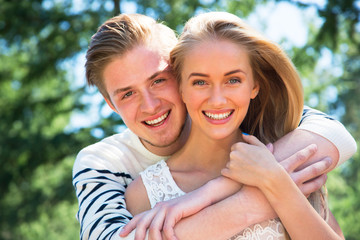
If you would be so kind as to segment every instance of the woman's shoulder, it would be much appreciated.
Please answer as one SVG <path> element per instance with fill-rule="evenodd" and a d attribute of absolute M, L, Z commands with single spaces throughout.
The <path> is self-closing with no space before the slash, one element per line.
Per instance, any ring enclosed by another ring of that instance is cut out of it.
<path fill-rule="evenodd" d="M 126 189 L 125 194 L 126 207 L 127 209 L 133 216 L 137 214 L 145 211 L 149 209 L 150 209 L 150 203 L 147 197 L 147 192 L 145 187 L 142 181 L 142 179 L 140 176 L 130 183 Z"/>

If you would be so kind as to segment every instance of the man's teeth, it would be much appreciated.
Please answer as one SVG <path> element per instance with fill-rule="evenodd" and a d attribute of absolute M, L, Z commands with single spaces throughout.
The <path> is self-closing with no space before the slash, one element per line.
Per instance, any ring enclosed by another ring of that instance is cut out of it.
<path fill-rule="evenodd" d="M 230 111 L 226 113 L 217 114 L 205 112 L 205 115 L 210 118 L 216 120 L 221 120 L 226 118 L 230 116 L 232 112 L 233 111 Z"/>
<path fill-rule="evenodd" d="M 166 119 L 169 113 L 170 112 L 166 112 L 166 113 L 156 119 L 147 121 L 145 121 L 146 124 L 151 125 L 155 125 L 161 122 L 165 119 Z"/>

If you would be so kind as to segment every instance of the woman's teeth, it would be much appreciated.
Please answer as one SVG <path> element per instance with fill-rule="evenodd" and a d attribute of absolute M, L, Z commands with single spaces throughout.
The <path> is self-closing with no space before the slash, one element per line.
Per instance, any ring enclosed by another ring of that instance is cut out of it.
<path fill-rule="evenodd" d="M 232 111 L 229 111 L 229 112 L 218 114 L 211 113 L 205 112 L 204 112 L 206 116 L 212 119 L 216 120 L 220 120 L 225 119 L 231 115 Z"/>

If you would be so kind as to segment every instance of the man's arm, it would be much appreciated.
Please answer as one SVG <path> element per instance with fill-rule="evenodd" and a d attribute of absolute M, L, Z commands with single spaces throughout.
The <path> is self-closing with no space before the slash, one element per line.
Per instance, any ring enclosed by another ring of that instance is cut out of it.
<path fill-rule="evenodd" d="M 355 139 L 351 135 L 341 123 L 333 118 L 320 111 L 304 106 L 303 114 L 302 119 L 298 127 L 295 131 L 301 130 L 305 130 L 320 136 L 320 138 L 313 139 L 320 142 L 313 142 L 320 146 L 322 141 L 327 140 L 333 144 L 338 151 L 338 158 L 336 158 L 336 154 L 332 156 L 327 155 L 333 158 L 334 163 L 334 167 L 339 165 L 343 163 L 351 157 L 357 151 L 357 147 Z M 279 158 L 283 158 L 287 155 L 292 155 L 287 152 L 287 148 L 295 145 L 288 145 L 281 142 L 282 148 L 281 152 L 277 152 Z M 318 155 L 322 156 L 326 156 L 326 150 L 335 150 L 319 147 Z M 312 137 L 308 134 L 304 134 L 303 137 Z M 299 147 L 296 143 L 295 147 Z"/>
<path fill-rule="evenodd" d="M 77 218 L 80 224 L 80 240 L 95 239 L 120 239 L 118 232 L 125 224 L 129 222 L 132 216 L 126 209 L 124 195 L 126 186 L 132 181 L 132 175 L 144 169 L 126 152 L 129 152 L 128 148 L 118 140 L 119 137 L 112 136 L 102 141 L 89 146 L 80 151 L 73 166 L 73 186 L 75 187 L 76 195 L 78 199 L 79 207 Z"/>
<path fill-rule="evenodd" d="M 190 235 L 192 239 L 222 239 L 240 231 L 252 224 L 264 221 L 273 217 L 265 207 L 271 208 L 267 201 L 259 191 L 245 186 L 240 192 L 218 203 L 208 207 L 196 214 L 179 222 L 175 227 L 175 232 L 179 239 L 188 239 Z M 304 115 L 300 128 L 286 135 L 274 144 L 275 151 L 274 152 L 275 158 L 280 161 L 293 154 L 298 150 L 313 143 L 317 144 L 318 148 L 318 152 L 309 159 L 310 162 L 315 162 L 326 157 L 332 158 L 333 162 L 326 172 L 335 167 L 338 163 L 346 160 L 354 154 L 356 150 L 356 145 L 355 141 L 341 123 L 320 112 L 311 109 L 304 112 Z M 295 182 L 300 178 L 305 179 L 305 175 L 309 176 L 315 172 L 319 175 L 324 172 L 321 169 L 316 167 L 310 171 L 303 171 L 302 176 L 299 173 L 296 177 Z M 322 185 L 320 178 L 309 189 L 315 190 Z M 325 124 L 325 128 L 319 129 L 318 126 Z M 338 160 L 340 155 L 340 162 Z"/>
<path fill-rule="evenodd" d="M 224 177 L 220 177 L 210 181 L 202 187 L 192 192 L 178 198 L 163 202 L 147 212 L 138 215 L 123 229 L 122 236 L 124 236 L 136 227 L 136 239 L 144 239 L 147 228 L 152 239 L 160 239 L 160 231 L 162 230 L 167 239 L 173 239 L 175 236 L 173 229 L 177 222 L 182 219 L 193 219 L 187 224 L 187 220 L 184 220 L 185 224 L 184 231 L 179 231 L 180 239 L 196 238 L 203 239 L 221 239 L 230 237 L 234 234 L 239 232 L 247 226 L 275 217 L 275 213 L 261 193 L 255 188 L 244 187 L 248 190 L 238 192 L 238 201 L 233 203 L 231 207 L 224 205 L 228 200 L 224 199 L 238 191 L 240 186 L 237 182 Z M 325 178 L 317 178 L 316 184 L 312 183 L 308 186 L 309 183 L 301 184 L 317 176 L 329 167 L 331 161 L 321 161 L 296 172 L 293 172 L 299 165 L 307 160 L 316 150 L 315 145 L 311 145 L 282 161 L 280 164 L 283 165 L 292 178 L 297 179 L 297 183 L 303 193 L 307 195 L 320 187 L 325 182 Z M 226 216 L 227 225 L 224 229 L 221 224 L 215 224 L 222 215 Z M 192 231 L 186 231 L 192 224 L 196 224 L 198 220 L 200 225 L 196 225 L 196 237 Z M 214 224 L 209 230 L 204 226 Z M 219 211 L 213 211 L 215 207 Z M 211 216 L 212 212 L 216 215 Z M 200 230 L 201 226 L 205 227 Z M 236 157 L 231 155 L 231 158 Z"/>
<path fill-rule="evenodd" d="M 126 210 L 124 196 L 127 177 L 131 180 L 130 175 L 125 173 L 112 172 L 108 170 L 85 167 L 80 169 L 78 165 L 75 164 L 73 172 L 73 182 L 78 200 L 79 208 L 78 212 L 76 216 L 80 224 L 80 240 L 93 239 L 116 239 L 119 228 L 125 225 L 132 217 L 130 213 Z"/>

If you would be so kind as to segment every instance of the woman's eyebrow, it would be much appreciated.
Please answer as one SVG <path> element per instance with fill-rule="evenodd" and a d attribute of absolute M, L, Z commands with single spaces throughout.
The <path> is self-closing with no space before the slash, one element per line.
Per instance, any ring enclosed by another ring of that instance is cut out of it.
<path fill-rule="evenodd" d="M 240 72 L 244 74 L 246 74 L 243 70 L 239 69 L 235 69 L 237 70 L 233 70 L 224 74 L 224 76 L 226 76 L 236 73 Z"/>
<path fill-rule="evenodd" d="M 208 77 L 210 76 L 206 74 L 193 72 L 193 73 L 190 74 L 188 78 L 188 79 L 193 76 Z"/>

